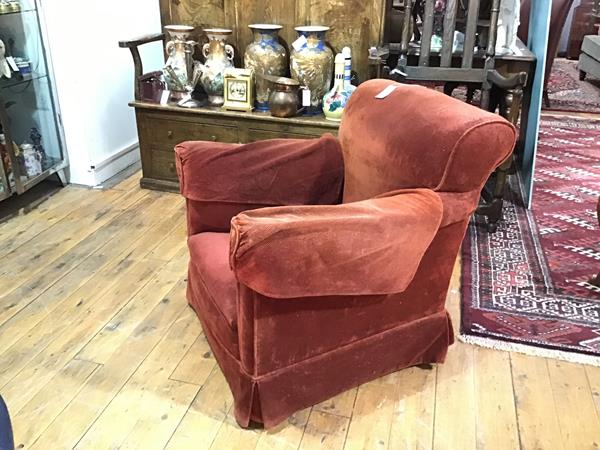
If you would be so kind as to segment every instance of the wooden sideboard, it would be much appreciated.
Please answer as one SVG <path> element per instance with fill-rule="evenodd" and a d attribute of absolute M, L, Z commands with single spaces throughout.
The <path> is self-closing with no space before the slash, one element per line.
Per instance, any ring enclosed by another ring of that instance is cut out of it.
<path fill-rule="evenodd" d="M 198 140 L 235 143 L 246 143 L 261 140 L 279 138 L 312 138 L 319 137 L 325 133 L 337 134 L 339 124 L 326 120 L 321 116 L 310 117 L 302 116 L 290 118 L 275 118 L 268 113 L 227 111 L 209 107 L 190 109 L 169 105 L 164 106 L 156 104 L 135 101 L 129 104 L 135 108 L 137 123 L 142 166 L 142 178 L 139 184 L 144 188 L 172 191 L 179 191 L 174 154 L 174 147 L 181 142 L 191 140 Z"/>

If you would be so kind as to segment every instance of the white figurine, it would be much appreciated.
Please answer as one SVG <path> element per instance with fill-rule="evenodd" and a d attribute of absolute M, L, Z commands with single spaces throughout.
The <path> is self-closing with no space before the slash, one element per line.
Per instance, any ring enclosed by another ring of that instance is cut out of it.
<path fill-rule="evenodd" d="M 496 53 L 499 54 L 514 53 L 516 49 L 517 30 L 520 22 L 520 0 L 501 0 L 500 11 L 499 11 L 497 32 L 496 47 Z"/>
<path fill-rule="evenodd" d="M 10 66 L 5 56 L 5 46 L 4 42 L 0 39 L 0 77 L 12 78 L 12 71 Z"/>

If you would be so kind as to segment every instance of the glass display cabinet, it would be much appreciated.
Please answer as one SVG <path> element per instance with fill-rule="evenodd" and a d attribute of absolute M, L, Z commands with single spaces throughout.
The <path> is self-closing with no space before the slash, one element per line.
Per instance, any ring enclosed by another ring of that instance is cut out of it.
<path fill-rule="evenodd" d="M 14 194 L 21 194 L 51 175 L 56 174 L 61 182 L 65 184 L 64 170 L 67 166 L 53 83 L 41 17 L 39 0 L 0 0 L 0 154 L 0 200 Z"/>

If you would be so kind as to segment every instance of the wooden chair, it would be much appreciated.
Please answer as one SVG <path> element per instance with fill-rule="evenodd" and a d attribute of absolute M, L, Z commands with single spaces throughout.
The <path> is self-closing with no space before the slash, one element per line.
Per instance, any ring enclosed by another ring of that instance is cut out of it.
<path fill-rule="evenodd" d="M 486 27 L 487 42 L 484 55 L 476 60 L 483 60 L 483 67 L 478 67 L 475 63 L 475 49 L 477 41 L 478 26 L 481 25 L 479 8 L 481 0 L 470 0 L 463 14 L 465 40 L 462 52 L 453 52 L 454 35 L 459 11 L 459 0 L 447 0 L 443 21 L 442 46 L 440 52 L 431 52 L 434 18 L 434 0 L 425 0 L 422 17 L 423 25 L 420 34 L 420 44 L 418 52 L 413 52 L 410 47 L 415 25 L 411 22 L 415 5 L 420 5 L 414 0 L 405 0 L 405 8 L 403 29 L 397 66 L 390 73 L 390 77 L 401 82 L 429 82 L 448 83 L 452 86 L 460 84 L 476 84 L 481 86 L 481 107 L 488 110 L 490 102 L 490 93 L 492 86 L 489 74 L 494 71 L 495 46 L 500 0 L 493 0 L 490 9 L 490 17 Z M 418 63 L 414 65 L 411 53 L 418 54 Z M 389 49 L 393 53 L 393 45 Z"/>
<path fill-rule="evenodd" d="M 466 85 L 468 89 L 467 100 L 471 102 L 474 90 L 481 90 L 480 108 L 497 112 L 514 124 L 518 123 L 524 86 L 527 80 L 527 74 L 522 72 L 505 76 L 495 70 L 495 51 L 500 0 L 480 0 L 470 0 L 464 9 L 459 9 L 459 0 L 447 0 L 443 20 L 442 46 L 440 51 L 431 51 L 434 21 L 434 0 L 424 0 L 424 6 L 421 6 L 421 0 L 405 0 L 404 20 L 401 44 L 388 44 L 389 54 L 399 53 L 396 67 L 389 72 L 389 77 L 401 82 L 430 82 L 443 84 L 445 93 L 450 95 L 457 86 Z M 512 154 L 498 168 L 487 188 L 482 193 L 482 202 L 477 210 L 478 214 L 486 216 L 488 231 L 494 232 L 502 215 L 503 200 L 509 174 L 514 171 L 514 162 Z M 465 32 L 463 52 L 453 52 L 454 32 L 459 27 Z M 375 68 L 381 74 L 381 58 L 373 58 Z M 422 29 L 417 34 L 418 22 L 418 15 L 422 20 Z M 414 48 L 413 35 L 416 42 L 420 37 L 418 49 Z"/>

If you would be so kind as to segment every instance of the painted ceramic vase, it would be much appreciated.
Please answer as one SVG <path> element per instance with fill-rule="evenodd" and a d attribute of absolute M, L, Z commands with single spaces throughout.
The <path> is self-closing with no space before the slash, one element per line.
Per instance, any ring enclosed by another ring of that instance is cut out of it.
<path fill-rule="evenodd" d="M 213 28 L 204 30 L 208 37 L 209 41 L 202 47 L 202 52 L 206 63 L 198 65 L 201 71 L 200 81 L 208 96 L 208 101 L 211 106 L 221 106 L 224 102 L 223 74 L 225 69 L 233 67 L 234 50 L 232 46 L 226 43 L 226 39 L 232 34 L 232 30 L 228 29 Z"/>
<path fill-rule="evenodd" d="M 348 47 L 344 47 L 341 52 L 344 57 L 345 61 L 344 72 L 344 88 L 346 92 L 350 95 L 358 88 L 351 83 L 352 75 L 352 62 L 351 49 Z"/>
<path fill-rule="evenodd" d="M 254 70 L 256 90 L 256 110 L 265 111 L 269 109 L 269 100 L 272 84 L 260 75 L 279 76 L 284 76 L 287 68 L 287 54 L 286 50 L 279 42 L 278 37 L 278 33 L 282 26 L 273 24 L 253 24 L 248 27 L 253 31 L 254 37 L 254 41 L 247 46 L 244 58 L 244 62 L 245 68 Z"/>
<path fill-rule="evenodd" d="M 194 27 L 181 25 L 170 25 L 165 27 L 165 30 L 172 39 L 166 43 L 165 49 L 168 57 L 165 67 L 169 67 L 173 70 L 164 70 L 163 74 L 168 87 L 174 97 L 181 97 L 187 93 L 186 87 L 189 83 L 192 70 L 192 56 L 196 42 L 189 39 L 194 30 Z"/>
<path fill-rule="evenodd" d="M 351 93 L 346 90 L 344 73 L 345 71 L 345 58 L 343 54 L 338 53 L 335 58 L 335 67 L 334 86 L 323 98 L 323 112 L 325 115 L 326 119 L 339 122 L 341 118 Z"/>
<path fill-rule="evenodd" d="M 320 26 L 303 26 L 295 28 L 304 43 L 300 48 L 293 47 L 290 56 L 290 67 L 292 78 L 298 80 L 302 86 L 306 86 L 310 91 L 311 105 L 307 110 L 307 114 L 319 114 L 321 111 L 321 107 L 323 96 L 330 88 L 333 71 L 333 54 L 330 48 L 325 44 L 325 36 L 330 27 Z"/>

